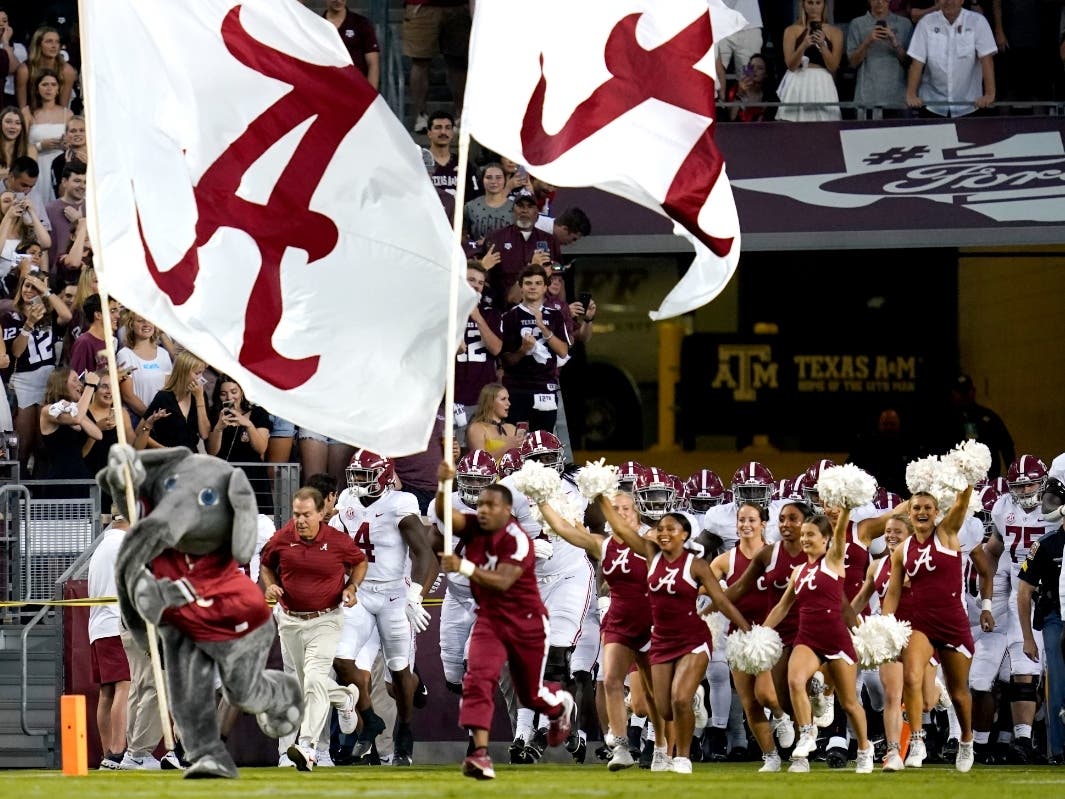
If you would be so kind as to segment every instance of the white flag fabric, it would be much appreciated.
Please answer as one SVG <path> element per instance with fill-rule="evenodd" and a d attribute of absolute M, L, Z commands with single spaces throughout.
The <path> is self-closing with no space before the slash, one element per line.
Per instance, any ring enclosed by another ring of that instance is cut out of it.
<path fill-rule="evenodd" d="M 108 0 L 82 4 L 82 45 L 85 50 L 93 239 L 109 293 L 165 330 L 215 368 L 235 377 L 251 400 L 302 427 L 390 456 L 424 451 L 444 390 L 446 371 L 458 343 L 446 341 L 451 263 L 459 250 L 414 142 L 353 65 L 333 25 L 291 0 L 195 0 Z M 464 320 L 477 300 L 461 270 L 457 314 Z"/>
<path fill-rule="evenodd" d="M 512 0 L 477 0 L 462 124 L 485 146 L 529 167 L 530 173 L 557 186 L 596 186 L 673 218 L 676 232 L 693 243 L 697 257 L 686 275 L 651 315 L 653 319 L 669 318 L 697 308 L 716 297 L 732 277 L 740 255 L 740 231 L 735 205 L 721 158 L 713 142 L 716 42 L 743 27 L 743 17 L 715 0 L 538 0 L 516 12 Z"/>

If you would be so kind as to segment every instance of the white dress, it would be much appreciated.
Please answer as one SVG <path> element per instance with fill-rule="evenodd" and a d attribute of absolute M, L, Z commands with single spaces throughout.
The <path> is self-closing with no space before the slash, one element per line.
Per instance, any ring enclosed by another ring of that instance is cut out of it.
<path fill-rule="evenodd" d="M 29 127 L 29 141 L 38 151 L 37 161 L 40 171 L 37 183 L 30 193 L 38 209 L 43 209 L 47 203 L 56 198 L 52 181 L 52 163 L 63 151 L 62 147 L 45 150 L 40 146 L 43 141 L 51 139 L 60 139 L 65 135 L 66 123 L 35 123 Z"/>

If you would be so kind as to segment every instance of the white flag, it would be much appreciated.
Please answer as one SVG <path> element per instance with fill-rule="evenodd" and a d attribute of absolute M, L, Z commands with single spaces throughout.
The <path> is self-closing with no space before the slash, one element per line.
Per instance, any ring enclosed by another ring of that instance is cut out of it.
<path fill-rule="evenodd" d="M 235 377 L 251 400 L 305 428 L 391 456 L 424 451 L 443 394 L 446 371 L 458 342 L 446 342 L 450 265 L 457 247 L 416 145 L 355 67 L 332 25 L 292 0 L 195 0 L 109 0 L 82 4 L 82 29 L 87 97 L 94 240 L 110 294 L 166 331 L 214 367 Z M 465 319 L 477 299 L 463 281 L 459 288 L 458 318 Z"/>
<path fill-rule="evenodd" d="M 527 166 L 534 175 L 556 186 L 596 186 L 673 218 L 676 233 L 692 241 L 697 257 L 686 275 L 651 316 L 656 319 L 677 316 L 709 302 L 722 291 L 737 266 L 740 249 L 739 222 L 722 159 L 713 141 L 716 42 L 743 27 L 743 17 L 715 0 L 543 0 L 523 6 L 517 18 L 512 0 L 477 0 L 462 124 L 485 146 Z"/>

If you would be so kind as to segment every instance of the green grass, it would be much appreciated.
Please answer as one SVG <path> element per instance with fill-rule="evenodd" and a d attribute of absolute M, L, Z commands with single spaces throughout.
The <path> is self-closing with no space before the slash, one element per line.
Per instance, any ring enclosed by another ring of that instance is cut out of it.
<path fill-rule="evenodd" d="M 946 766 L 932 766 L 890 775 L 879 773 L 861 776 L 849 771 L 831 771 L 819 763 L 810 774 L 757 774 L 758 763 L 741 764 L 695 765 L 694 775 L 654 774 L 636 768 L 611 775 L 604 766 L 497 766 L 497 780 L 481 782 L 461 777 L 458 765 L 398 769 L 386 767 L 321 769 L 309 774 L 278 768 L 242 768 L 240 780 L 224 781 L 182 780 L 178 773 L 93 772 L 86 778 L 67 778 L 57 771 L 9 771 L 0 773 L 0 796 L 11 799 L 124 799 L 128 797 L 198 799 L 421 799 L 504 796 L 508 799 L 555 799 L 562 797 L 625 799 L 671 799 L 722 796 L 732 799 L 838 799 L 921 796 L 937 799 L 1050 799 L 1065 796 L 1065 768 L 976 768 L 965 776 Z"/>

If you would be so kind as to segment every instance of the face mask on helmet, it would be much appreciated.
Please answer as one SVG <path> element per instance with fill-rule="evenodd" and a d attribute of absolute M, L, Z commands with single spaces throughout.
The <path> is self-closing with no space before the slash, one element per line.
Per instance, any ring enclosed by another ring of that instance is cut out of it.
<path fill-rule="evenodd" d="M 772 486 L 766 485 L 753 484 L 751 485 L 733 485 L 734 500 L 737 504 L 750 503 L 762 507 L 768 508 L 772 497 Z"/>
<path fill-rule="evenodd" d="M 1065 502 L 1065 485 L 1059 480 L 1055 478 L 1050 478 L 1042 494 L 1041 501 L 1041 511 L 1044 516 L 1049 516 L 1059 509 Z"/>
<path fill-rule="evenodd" d="M 346 471 L 348 487 L 351 494 L 356 497 L 380 496 L 383 492 L 379 479 L 383 470 L 379 468 L 366 468 L 354 466 L 349 466 Z"/>
<path fill-rule="evenodd" d="M 1022 508 L 1026 510 L 1032 510 L 1040 505 L 1041 495 L 1043 492 L 1044 481 L 1017 481 L 1009 484 L 1010 493 L 1016 503 Z"/>
<path fill-rule="evenodd" d="M 671 487 L 649 487 L 643 488 L 637 487 L 635 491 L 635 500 L 637 508 L 641 515 L 651 519 L 658 520 L 668 512 L 674 509 L 674 504 L 676 500 L 676 491 Z"/>

